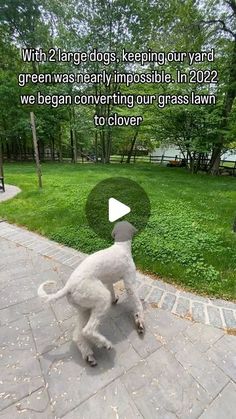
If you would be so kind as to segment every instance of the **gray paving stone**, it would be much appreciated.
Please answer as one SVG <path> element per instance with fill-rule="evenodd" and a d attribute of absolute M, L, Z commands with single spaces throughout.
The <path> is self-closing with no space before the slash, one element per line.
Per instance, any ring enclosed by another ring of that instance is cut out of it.
<path fill-rule="evenodd" d="M 123 369 L 126 370 L 136 363 L 137 363 L 140 358 L 136 350 L 134 350 L 133 346 L 130 341 L 126 338 L 125 334 L 121 332 L 116 323 L 110 318 L 105 318 L 99 328 L 102 334 L 110 340 L 114 346 L 114 350 L 116 354 L 119 358 L 119 362 Z M 106 355 L 106 351 L 101 352 Z M 100 350 L 98 354 L 100 357 Z"/>
<path fill-rule="evenodd" d="M 153 279 L 152 279 L 148 276 L 139 271 L 136 271 L 136 278 L 141 281 L 142 284 L 149 285 L 153 285 L 154 283 Z"/>
<path fill-rule="evenodd" d="M 17 320 L 27 314 L 33 314 L 44 310 L 44 308 L 41 302 L 38 297 L 36 297 L 22 302 L 18 304 L 13 305 L 1 310 L 0 311 L 0 326 L 10 323 Z"/>
<path fill-rule="evenodd" d="M 73 258 L 71 261 L 67 262 L 63 262 L 67 265 L 74 268 L 74 269 L 81 263 L 84 258 L 81 258 L 81 256 L 76 256 L 76 258 Z"/>
<path fill-rule="evenodd" d="M 1 256 L 0 267 L 1 272 L 11 270 L 12 264 L 12 260 L 14 257 L 14 265 L 13 269 L 17 264 L 17 266 L 22 265 L 24 267 L 26 256 L 27 258 L 27 251 L 23 250 L 23 252 L 18 252 L 15 248 L 14 250 L 5 252 L 1 252 Z M 25 271 L 27 272 L 26 268 Z"/>
<path fill-rule="evenodd" d="M 176 299 L 176 295 L 168 293 L 166 294 L 165 295 L 163 301 L 162 299 L 161 307 L 162 309 L 171 311 L 174 305 Z"/>
<path fill-rule="evenodd" d="M 209 306 L 207 308 L 209 319 L 210 324 L 216 327 L 220 327 L 221 328 L 223 326 L 220 314 L 220 310 L 218 308 Z"/>
<path fill-rule="evenodd" d="M 190 317 L 190 303 L 189 299 L 184 298 L 180 297 L 177 300 L 177 305 L 175 311 L 175 313 L 179 315 L 181 317 L 186 317 L 186 316 Z"/>
<path fill-rule="evenodd" d="M 0 383 L 0 410 L 5 408 L 25 397 L 43 385 L 44 383 L 41 373 L 40 365 L 36 355 L 34 343 L 33 339 L 27 320 L 23 318 L 6 326 L 1 326 L 0 367 L 1 374 Z"/>
<path fill-rule="evenodd" d="M 220 419 L 224 418 L 231 419 L 235 419 L 236 397 L 236 385 L 232 383 L 229 383 L 218 396 L 204 412 L 200 417 L 202 419 Z"/>
<path fill-rule="evenodd" d="M 172 285 L 168 283 L 162 281 L 158 279 L 157 281 L 157 279 L 153 279 L 152 281 L 152 285 L 155 286 L 156 286 L 164 291 L 169 292 L 175 294 L 177 291 L 177 289 Z"/>
<path fill-rule="evenodd" d="M 180 294 L 181 292 L 181 296 L 185 297 L 183 298 L 188 298 L 192 300 L 193 301 L 199 302 L 206 303 L 208 304 L 210 300 L 209 299 L 208 297 L 204 296 L 205 297 L 189 292 L 187 292 L 181 289 Z"/>
<path fill-rule="evenodd" d="M 204 391 L 193 378 L 180 364 L 168 350 L 162 347 L 149 356 L 142 365 L 140 371 L 140 363 L 134 367 L 121 377 L 121 380 L 125 385 L 129 393 L 132 397 L 141 414 L 146 418 L 153 418 L 157 417 L 164 418 L 176 418 L 176 416 L 180 418 L 197 418 L 201 413 L 206 404 L 210 401 L 210 397 L 205 390 Z"/>
<path fill-rule="evenodd" d="M 62 329 L 63 333 L 61 336 L 61 342 L 64 343 L 70 341 L 70 342 L 72 341 L 72 337 L 73 331 L 76 325 L 77 321 L 77 315 L 75 315 L 65 320 L 61 323 L 60 324 L 60 328 Z"/>
<path fill-rule="evenodd" d="M 59 276 L 56 272 L 48 270 L 49 271 L 35 272 L 34 268 L 31 263 L 25 263 L 23 267 L 19 267 L 19 272 L 15 267 L 6 271 L 0 273 L 0 309 L 8 307 L 22 302 L 37 296 L 37 289 L 40 284 L 45 281 L 50 279 L 58 282 L 59 289 L 64 284 L 60 282 Z M 6 283 L 9 285 L 6 287 Z"/>
<path fill-rule="evenodd" d="M 50 260 L 55 254 L 55 257 L 58 253 L 58 256 L 61 252 L 61 247 L 59 245 L 55 245 L 53 242 L 47 250 L 45 248 L 44 255 L 47 256 Z M 34 243 L 28 246 L 31 248 L 33 248 L 37 242 L 35 243 Z"/>
<path fill-rule="evenodd" d="M 107 351 L 104 349 L 96 350 L 96 355 L 98 362 L 97 368 L 90 368 L 81 358 L 79 351 L 74 343 L 69 342 L 52 351 L 45 354 L 41 357 L 41 364 L 43 369 L 49 392 L 57 417 L 60 417 L 67 413 L 118 377 L 126 370 L 127 364 L 131 367 L 138 361 L 138 356 L 126 340 L 115 346 L 115 350 Z M 116 333 L 115 339 L 120 339 L 119 333 Z"/>
<path fill-rule="evenodd" d="M 163 343 L 167 343 L 169 342 L 182 331 L 189 327 L 189 321 L 184 319 L 180 319 L 167 311 L 160 309 L 150 309 L 145 313 L 146 322 L 154 335 Z"/>
<path fill-rule="evenodd" d="M 30 395 L 15 403 L 9 407 L 0 412 L 0 417 L 7 419 L 13 419 L 17 418 L 26 419 L 44 419 L 42 418 L 51 419 L 55 419 L 51 409 L 47 391 L 43 387 L 33 392 L 31 395 Z"/>
<path fill-rule="evenodd" d="M 109 313 L 110 318 L 114 318 L 118 317 L 124 313 L 131 314 L 133 309 L 132 305 L 129 299 L 128 298 L 126 293 L 121 293 L 123 294 L 119 295 L 119 300 L 117 304 L 111 306 Z"/>
<path fill-rule="evenodd" d="M 151 293 L 148 298 L 148 302 L 153 303 L 157 303 L 157 305 L 160 301 L 163 294 L 163 292 L 160 288 L 156 287 L 153 287 L 153 289 Z"/>
<path fill-rule="evenodd" d="M 225 334 L 223 330 L 215 328 L 213 328 L 210 326 L 198 323 L 189 323 L 189 327 L 186 328 L 183 332 L 184 335 L 189 338 L 192 343 L 197 346 L 197 349 L 201 352 L 205 352 L 218 340 Z"/>
<path fill-rule="evenodd" d="M 1 283 L 3 278 L 3 280 L 17 280 L 23 277 L 27 276 L 27 275 L 31 269 L 33 272 L 32 265 L 28 260 L 26 264 L 24 259 L 22 262 L 17 264 L 17 266 L 14 264 L 8 265 L 6 269 L 2 268 L 1 270 L 0 277 Z"/>
<path fill-rule="evenodd" d="M 154 351 L 159 348 L 162 344 L 160 340 L 158 340 L 158 334 L 156 338 L 148 327 L 148 323 L 146 323 L 146 327 L 145 334 L 140 336 L 137 332 L 133 318 L 125 313 L 124 313 L 114 319 L 115 322 L 121 331 L 126 337 L 140 357 L 144 358 Z"/>
<path fill-rule="evenodd" d="M 229 377 L 236 382 L 236 336 L 224 336 L 218 340 L 215 344 L 210 347 L 207 353 L 210 359 Z"/>
<path fill-rule="evenodd" d="M 2 233 L 2 237 L 9 240 L 10 239 L 14 239 L 16 232 L 14 229 L 7 229 Z"/>
<path fill-rule="evenodd" d="M 17 237 L 17 243 L 21 244 L 22 245 L 30 240 L 33 240 L 32 237 L 29 232 L 20 232 Z"/>
<path fill-rule="evenodd" d="M 37 290 L 39 286 L 40 285 L 44 282 L 49 281 L 54 281 L 57 283 L 56 284 L 51 286 L 50 291 L 51 292 L 53 292 L 63 287 L 64 285 L 60 278 L 59 274 L 55 271 L 50 269 L 48 269 L 44 271 L 39 273 L 35 273 L 32 278 L 33 283 L 35 287 L 36 293 L 37 296 Z"/>
<path fill-rule="evenodd" d="M 58 262 L 50 261 L 49 264 L 56 273 L 57 271 L 57 273 L 64 284 L 66 283 L 73 271 L 73 268 L 70 267 L 65 265 Z"/>
<path fill-rule="evenodd" d="M 62 343 L 60 338 L 62 334 L 62 332 L 51 309 L 45 306 L 44 311 L 34 315 L 30 315 L 29 318 L 30 324 L 34 338 L 37 351 L 40 354 L 50 350 L 54 347 Z"/>
<path fill-rule="evenodd" d="M 184 346 L 180 347 L 178 351 L 175 354 L 176 359 L 180 362 L 183 367 L 190 372 L 190 373 L 195 379 L 208 393 L 213 398 L 215 398 L 225 385 L 229 382 L 229 378 L 210 360 L 207 355 L 198 351 L 197 346 L 194 346 L 189 340 Z"/>
<path fill-rule="evenodd" d="M 212 299 L 209 299 L 213 305 L 220 307 L 225 307 L 227 308 L 236 310 L 236 303 L 229 301 L 219 299 L 215 299 L 211 298 Z"/>
<path fill-rule="evenodd" d="M 236 339 L 235 335 L 231 335 L 227 333 L 226 332 L 223 336 L 223 342 L 227 345 L 229 349 L 233 352 L 235 351 L 235 355 L 236 353 Z"/>
<path fill-rule="evenodd" d="M 11 281 L 5 282 L 0 282 L 0 309 L 2 309 L 33 298 L 36 294 L 35 287 L 32 281 L 25 278 L 16 279 Z M 7 287 L 6 285 L 7 282 Z"/>
<path fill-rule="evenodd" d="M 11 250 L 15 249 L 15 245 L 16 244 L 12 243 L 6 239 L 5 240 L 2 236 L 1 238 L 1 228 L 2 230 L 1 225 L 3 223 L 0 223 L 0 229 L 1 245 L 1 252 L 6 253 L 4 252 L 13 251 Z"/>
<path fill-rule="evenodd" d="M 145 285 L 143 285 L 138 289 L 138 293 L 141 300 L 142 298 L 144 301 L 150 292 L 152 288 L 151 286 L 147 285 L 143 284 Z"/>
<path fill-rule="evenodd" d="M 127 418 L 132 419 L 141 419 L 142 417 L 125 387 L 120 381 L 121 380 L 117 379 L 108 386 L 101 390 L 97 392 L 97 394 L 93 396 L 84 402 L 77 408 L 65 415 L 63 419 L 76 419 L 81 418 L 86 419 L 90 419 L 95 417 L 105 419 L 123 419 Z"/>
<path fill-rule="evenodd" d="M 168 346 L 170 350 L 171 353 L 175 354 L 181 351 L 184 351 L 187 346 L 188 348 L 189 343 L 191 343 L 191 342 L 188 336 L 185 336 L 184 332 L 180 332 L 171 340 Z"/>
<path fill-rule="evenodd" d="M 21 240 L 26 240 L 26 238 L 30 238 L 30 236 L 28 233 L 27 236 L 23 235 L 21 231 L 15 231 L 14 235 L 12 235 L 11 240 L 17 244 L 17 243 L 21 243 L 23 241 Z M 37 239 L 35 236 L 34 238 L 35 242 Z"/>
<path fill-rule="evenodd" d="M 195 301 L 193 301 L 192 304 L 192 318 L 193 320 L 199 322 L 204 323 L 206 322 L 205 311 L 205 305 L 199 302 Z"/>
<path fill-rule="evenodd" d="M 225 323 L 226 323 L 226 327 L 230 329 L 235 329 L 236 331 L 236 318 L 232 310 L 222 309 L 224 317 Z"/>
<path fill-rule="evenodd" d="M 42 254 L 51 248 L 51 245 L 46 243 L 42 241 L 37 241 L 33 242 L 30 246 L 29 244 L 30 249 L 31 249 L 38 253 Z"/>

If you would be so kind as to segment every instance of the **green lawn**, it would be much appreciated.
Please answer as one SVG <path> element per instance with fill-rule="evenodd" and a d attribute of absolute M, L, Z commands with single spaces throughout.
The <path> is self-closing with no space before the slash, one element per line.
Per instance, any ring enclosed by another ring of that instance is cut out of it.
<path fill-rule="evenodd" d="M 124 176 L 136 181 L 145 189 L 149 196 L 152 207 L 152 213 L 147 229 L 134 239 L 133 252 L 137 266 L 144 271 L 153 273 L 160 277 L 196 292 L 234 300 L 236 299 L 236 234 L 232 232 L 232 226 L 236 211 L 236 179 L 229 177 L 211 177 L 204 175 L 191 175 L 182 169 L 161 167 L 154 164 L 122 165 L 96 165 L 42 164 L 44 190 L 38 191 L 34 165 L 27 164 L 5 164 L 6 182 L 19 186 L 23 191 L 16 198 L 0 205 L 0 216 L 11 222 L 26 226 L 30 229 L 85 252 L 92 252 L 109 244 L 99 239 L 87 225 L 84 209 L 88 194 L 98 181 L 113 176 Z"/>

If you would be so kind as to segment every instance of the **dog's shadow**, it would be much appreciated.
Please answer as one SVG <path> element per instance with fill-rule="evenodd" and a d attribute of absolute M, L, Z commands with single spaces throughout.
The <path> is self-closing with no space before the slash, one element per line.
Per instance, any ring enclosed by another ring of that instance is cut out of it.
<path fill-rule="evenodd" d="M 56 354 L 51 351 L 47 351 L 47 348 L 44 348 L 43 358 L 47 359 L 53 364 L 62 360 L 64 363 L 73 361 L 84 369 L 86 366 L 86 373 L 90 375 L 97 375 L 103 373 L 105 371 L 113 368 L 119 364 L 119 353 L 122 353 L 128 349 L 130 345 L 130 341 L 129 337 L 132 332 L 136 333 L 134 320 L 132 316 L 132 308 L 127 300 L 123 300 L 116 305 L 111 307 L 106 317 L 99 328 L 99 331 L 111 341 L 113 345 L 113 349 L 109 350 L 109 351 L 104 348 L 98 348 L 93 346 L 94 354 L 98 364 L 95 368 L 91 368 L 82 357 L 77 347 L 76 343 L 71 340 L 66 344 L 68 349 L 67 351 L 62 353 L 60 346 L 56 348 Z M 71 327 L 70 335 L 72 336 L 73 327 Z M 142 339 L 143 335 L 139 337 Z"/>

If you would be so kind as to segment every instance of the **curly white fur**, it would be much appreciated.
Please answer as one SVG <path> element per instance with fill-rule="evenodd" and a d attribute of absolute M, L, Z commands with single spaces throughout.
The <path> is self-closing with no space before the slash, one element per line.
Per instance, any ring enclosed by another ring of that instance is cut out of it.
<path fill-rule="evenodd" d="M 116 304 L 117 300 L 114 292 L 113 285 L 116 282 L 123 279 L 125 286 L 127 292 L 134 305 L 134 318 L 140 334 L 144 331 L 144 320 L 142 304 L 136 292 L 136 271 L 131 252 L 131 239 L 137 230 L 129 223 L 125 221 L 116 224 L 111 235 L 115 238 L 115 243 L 109 248 L 99 251 L 89 256 L 77 267 L 68 280 L 64 288 L 53 294 L 47 294 L 44 289 L 45 284 L 51 284 L 52 282 L 48 281 L 40 285 L 38 289 L 38 294 L 43 302 L 50 302 L 55 301 L 63 296 L 67 296 L 68 302 L 77 308 L 78 312 L 78 321 L 73 334 L 73 339 L 76 343 L 83 357 L 93 366 L 96 362 L 90 344 L 92 343 L 100 347 L 112 348 L 112 344 L 97 330 L 103 316 L 107 313 L 112 301 Z"/>

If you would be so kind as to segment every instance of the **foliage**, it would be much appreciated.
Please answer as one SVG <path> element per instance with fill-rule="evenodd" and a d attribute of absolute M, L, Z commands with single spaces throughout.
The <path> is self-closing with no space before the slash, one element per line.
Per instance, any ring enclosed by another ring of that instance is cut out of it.
<path fill-rule="evenodd" d="M 166 142 L 172 141 L 186 150 L 186 129 L 190 127 L 187 143 L 190 160 L 195 158 L 195 153 L 209 151 L 215 159 L 224 150 L 230 147 L 235 140 L 235 119 L 234 102 L 236 81 L 234 69 L 236 20 L 235 15 L 235 1 L 216 0 L 197 2 L 190 0 L 180 1 L 146 1 L 104 0 L 67 0 L 60 2 L 53 0 L 11 0 L 0 4 L 0 116 L 0 134 L 5 153 L 8 157 L 21 158 L 32 152 L 31 137 L 28 124 L 30 107 L 20 107 L 19 102 L 19 94 L 25 92 L 35 93 L 39 90 L 51 94 L 56 93 L 111 94 L 117 91 L 127 94 L 157 94 L 162 93 L 179 94 L 188 93 L 193 87 L 184 83 L 179 85 L 145 84 L 126 86 L 84 85 L 45 86 L 32 84 L 21 89 L 17 84 L 17 74 L 21 72 L 77 72 L 124 71 L 147 71 L 160 68 L 151 63 L 145 67 L 115 63 L 105 66 L 101 63 L 88 63 L 78 66 L 68 63 L 22 63 L 20 59 L 20 47 L 50 48 L 54 47 L 72 51 L 85 51 L 96 48 L 102 51 L 119 51 L 123 48 L 130 51 L 150 49 L 160 51 L 166 50 L 193 51 L 215 48 L 217 58 L 213 64 L 209 63 L 207 67 L 217 69 L 219 76 L 219 84 L 215 86 L 205 84 L 193 86 L 196 92 L 205 93 L 215 93 L 217 97 L 217 105 L 214 109 L 210 107 L 200 108 L 191 106 L 186 109 L 179 106 L 165 108 L 160 110 L 155 106 L 136 106 L 132 109 L 112 106 L 76 106 L 51 109 L 47 107 L 34 106 L 37 124 L 40 154 L 43 159 L 45 147 L 50 147 L 53 156 L 59 152 L 60 158 L 71 155 L 74 162 L 78 153 L 94 153 L 102 158 L 102 162 L 109 162 L 110 154 L 118 151 L 127 154 L 133 153 L 140 145 L 150 150 L 154 144 L 151 140 Z M 108 129 L 95 128 L 93 124 L 93 113 L 108 116 L 117 111 L 121 115 L 142 115 L 144 119 L 137 136 L 134 127 L 112 127 Z M 174 75 L 177 67 L 183 71 L 188 71 L 188 62 L 167 65 L 165 69 Z M 203 68 L 203 64 L 195 64 L 197 69 Z"/>

